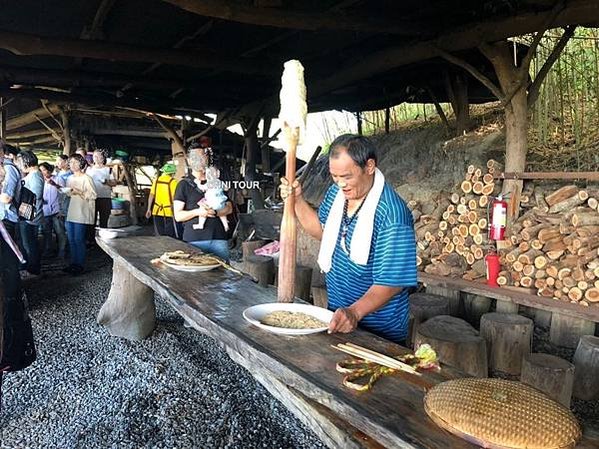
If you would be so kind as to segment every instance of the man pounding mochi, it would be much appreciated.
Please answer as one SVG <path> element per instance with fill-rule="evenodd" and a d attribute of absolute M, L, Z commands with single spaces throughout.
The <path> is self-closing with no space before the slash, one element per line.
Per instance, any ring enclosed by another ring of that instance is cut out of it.
<path fill-rule="evenodd" d="M 301 185 L 296 181 L 292 188 L 284 177 L 281 181 L 281 194 L 284 200 L 293 192 L 295 196 L 295 210 L 297 218 L 306 232 L 321 242 L 318 261 L 321 270 L 325 272 L 328 297 L 328 308 L 335 313 L 329 325 L 329 333 L 339 332 L 346 333 L 352 332 L 359 325 L 365 329 L 397 343 L 403 344 L 407 335 L 409 306 L 407 287 L 417 286 L 416 257 L 416 246 L 412 215 L 406 204 L 386 181 L 377 166 L 377 160 L 373 144 L 367 137 L 348 134 L 336 138 L 329 148 L 329 170 L 334 183 L 328 190 L 317 212 L 303 199 Z"/>

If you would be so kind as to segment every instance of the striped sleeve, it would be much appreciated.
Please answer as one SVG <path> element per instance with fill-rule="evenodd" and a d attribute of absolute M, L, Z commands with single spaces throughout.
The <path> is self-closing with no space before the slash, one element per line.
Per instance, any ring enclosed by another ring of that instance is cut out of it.
<path fill-rule="evenodd" d="M 338 188 L 336 185 L 332 185 L 328 190 L 325 195 L 324 199 L 318 209 L 318 216 L 321 223 L 323 225 L 325 224 L 327 219 L 338 190 Z"/>
<path fill-rule="evenodd" d="M 399 287 L 417 286 L 416 251 L 416 244 L 414 231 L 412 226 L 399 223 L 394 223 L 380 230 L 377 236 L 374 253 L 373 268 L 373 282 L 376 285 Z"/>

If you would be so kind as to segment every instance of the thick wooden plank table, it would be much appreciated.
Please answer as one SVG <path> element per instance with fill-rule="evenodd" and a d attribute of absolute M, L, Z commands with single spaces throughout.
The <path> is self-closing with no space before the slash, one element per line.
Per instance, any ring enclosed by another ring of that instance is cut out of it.
<path fill-rule="evenodd" d="M 426 373 L 420 378 L 407 374 L 387 376 L 379 380 L 371 392 L 361 393 L 342 387 L 342 377 L 335 369 L 335 364 L 346 356 L 331 348 L 331 345 L 348 341 L 390 354 L 401 354 L 408 350 L 359 329 L 350 335 L 336 335 L 318 334 L 290 337 L 272 334 L 249 324 L 242 317 L 243 310 L 253 305 L 277 301 L 274 288 L 263 288 L 249 279 L 221 268 L 208 272 L 190 274 L 174 270 L 163 265 L 152 265 L 149 261 L 167 251 L 190 248 L 187 244 L 165 237 L 130 237 L 111 240 L 98 240 L 98 244 L 114 259 L 115 269 L 128 271 L 141 283 L 151 288 L 195 327 L 214 338 L 227 352 L 233 360 L 243 366 L 275 396 L 302 419 L 329 447 L 356 448 L 360 447 L 439 448 L 455 449 L 476 447 L 437 427 L 425 414 L 423 407 L 425 387 L 454 377 L 460 374 L 445 367 L 441 373 Z"/>

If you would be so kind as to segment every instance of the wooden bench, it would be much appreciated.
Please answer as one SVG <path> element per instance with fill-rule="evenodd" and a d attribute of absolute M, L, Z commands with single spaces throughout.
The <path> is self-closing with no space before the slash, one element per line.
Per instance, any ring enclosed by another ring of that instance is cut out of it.
<path fill-rule="evenodd" d="M 371 448 L 390 447 L 413 448 L 471 448 L 475 446 L 439 428 L 425 414 L 423 406 L 424 388 L 461 375 L 447 367 L 439 373 L 426 373 L 420 378 L 405 374 L 382 377 L 370 392 L 360 393 L 341 386 L 342 375 L 336 372 L 335 364 L 346 357 L 330 347 L 335 344 L 348 341 L 390 354 L 403 354 L 406 349 L 359 329 L 350 335 L 334 335 L 320 334 L 292 337 L 274 335 L 249 324 L 241 315 L 244 309 L 253 305 L 276 301 L 276 289 L 261 287 L 247 278 L 222 269 L 192 275 L 160 265 L 153 265 L 149 262 L 166 251 L 191 248 L 184 243 L 165 237 L 132 237 L 105 241 L 98 239 L 98 243 L 114 260 L 115 277 L 120 281 L 112 284 L 110 300 L 124 304 L 123 314 L 129 316 L 131 326 L 137 326 L 133 317 L 137 315 L 126 308 L 132 305 L 130 298 L 120 297 L 125 290 L 142 292 L 142 304 L 148 303 L 145 288 L 149 287 L 165 300 L 195 328 L 215 339 L 235 362 L 246 368 L 270 393 L 284 404 L 328 446 L 338 448 Z M 597 447 L 598 440 L 581 442 L 580 448 Z M 145 315 L 151 312 L 152 307 L 146 307 Z M 130 283 L 124 291 L 122 282 Z M 119 328 L 127 327 L 121 322 Z"/>

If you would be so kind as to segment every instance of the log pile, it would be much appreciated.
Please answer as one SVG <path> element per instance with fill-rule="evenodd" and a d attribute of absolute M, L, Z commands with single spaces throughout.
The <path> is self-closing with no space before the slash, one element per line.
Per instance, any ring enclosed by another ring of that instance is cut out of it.
<path fill-rule="evenodd" d="M 486 272 L 484 258 L 487 248 L 487 225 L 488 219 L 487 208 L 492 196 L 498 194 L 500 186 L 495 183 L 494 176 L 500 173 L 502 168 L 496 161 L 490 160 L 484 170 L 473 165 L 468 167 L 463 180 L 455 192 L 441 195 L 435 204 L 422 204 L 412 200 L 408 204 L 413 213 L 418 247 L 417 261 L 418 267 L 428 273 L 472 280 L 484 277 Z"/>
<path fill-rule="evenodd" d="M 575 185 L 567 185 L 560 188 L 546 186 L 530 182 L 524 185 L 521 202 L 522 212 L 519 219 L 508 228 L 506 240 L 498 243 L 502 270 L 497 281 L 501 285 L 531 289 L 540 296 L 576 303 L 586 306 L 599 302 L 599 188 L 591 187 L 581 188 Z M 475 280 L 486 277 L 484 257 L 489 248 L 487 240 L 487 205 L 500 190 L 493 177 L 501 168 L 497 162 L 490 160 L 485 170 L 472 166 L 468 167 L 464 180 L 455 192 L 442 195 L 434 205 L 427 205 L 428 210 L 414 200 L 407 203 L 414 215 L 418 249 L 417 262 L 419 269 L 431 274 Z"/>

